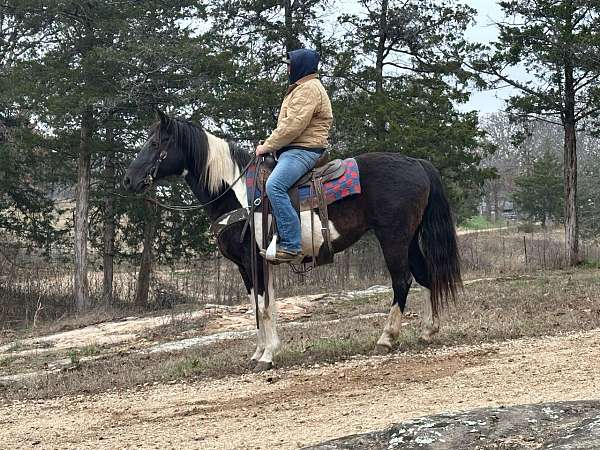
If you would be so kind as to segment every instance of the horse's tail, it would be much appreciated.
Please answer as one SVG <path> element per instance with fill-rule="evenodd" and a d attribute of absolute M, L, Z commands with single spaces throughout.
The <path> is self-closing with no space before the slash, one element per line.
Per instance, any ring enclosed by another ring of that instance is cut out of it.
<path fill-rule="evenodd" d="M 448 299 L 456 300 L 457 288 L 462 288 L 462 282 L 456 232 L 447 196 L 444 190 L 439 172 L 429 161 L 420 161 L 430 181 L 430 190 L 428 202 L 419 230 L 420 247 L 424 257 L 429 277 L 432 313 L 435 314 L 448 304 Z"/>

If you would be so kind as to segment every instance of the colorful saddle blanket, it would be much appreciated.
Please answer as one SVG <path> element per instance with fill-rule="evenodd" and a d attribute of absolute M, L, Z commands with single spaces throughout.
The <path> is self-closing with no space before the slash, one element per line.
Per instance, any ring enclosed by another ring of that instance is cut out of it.
<path fill-rule="evenodd" d="M 323 189 L 327 204 L 332 203 L 348 196 L 361 193 L 361 189 L 358 165 L 353 157 L 341 161 L 345 169 L 343 174 L 338 178 L 323 183 Z M 257 198 L 260 198 L 261 193 L 258 186 L 254 186 L 256 174 L 256 165 L 251 165 L 248 169 L 246 175 L 246 183 L 249 205 Z M 302 203 L 316 196 L 311 183 L 299 186 L 298 192 L 299 194 L 299 201 Z"/>

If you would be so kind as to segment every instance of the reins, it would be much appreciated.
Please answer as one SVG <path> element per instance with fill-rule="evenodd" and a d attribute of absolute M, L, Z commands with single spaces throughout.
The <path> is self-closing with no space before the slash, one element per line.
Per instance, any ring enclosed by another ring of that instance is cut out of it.
<path fill-rule="evenodd" d="M 257 204 L 254 200 L 259 170 L 264 158 L 260 158 L 254 154 L 240 172 L 239 176 L 219 195 L 206 203 L 195 205 L 171 205 L 161 202 L 154 198 L 146 197 L 145 200 L 167 210 L 178 211 L 190 211 L 205 208 L 223 198 L 242 178 L 253 164 L 256 164 L 256 175 L 254 179 L 252 202 L 247 208 L 248 214 L 247 222 L 242 231 L 241 240 L 243 238 L 247 225 L 250 225 L 251 231 L 251 273 L 253 286 L 255 306 L 255 317 L 257 328 L 260 328 L 259 311 L 258 276 L 258 260 L 256 236 L 255 231 L 254 214 Z M 144 183 L 148 186 L 152 185 L 156 178 L 161 163 L 167 158 L 168 154 L 167 149 L 162 149 L 150 168 L 144 179 Z M 263 280 L 264 284 L 263 299 L 265 307 L 269 307 L 269 263 L 265 258 L 263 261 Z M 267 249 L 268 207 L 268 201 L 263 202 L 263 247 Z M 265 199 L 266 195 L 264 191 L 261 194 L 261 200 Z"/>
<path fill-rule="evenodd" d="M 237 178 L 220 194 L 215 198 L 206 203 L 197 205 L 171 205 L 163 203 L 155 199 L 151 198 L 147 198 L 146 200 L 157 205 L 165 209 L 182 212 L 196 210 L 204 208 L 212 204 L 220 199 L 230 191 L 240 180 L 247 172 L 250 167 L 256 160 L 256 156 L 253 156 L 246 166 L 242 170 Z"/>

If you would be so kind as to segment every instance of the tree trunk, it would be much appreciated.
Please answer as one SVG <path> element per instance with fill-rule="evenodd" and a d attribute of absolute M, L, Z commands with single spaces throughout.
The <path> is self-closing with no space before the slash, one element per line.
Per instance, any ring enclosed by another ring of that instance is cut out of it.
<path fill-rule="evenodd" d="M 113 304 L 113 279 L 114 257 L 115 225 L 114 191 L 116 182 L 115 175 L 115 155 L 112 150 L 113 140 L 113 130 L 111 126 L 107 124 L 106 135 L 106 140 L 109 148 L 105 158 L 104 174 L 105 184 L 104 189 L 105 193 L 104 206 L 105 211 L 104 218 L 104 231 L 103 278 L 103 301 L 106 306 Z"/>
<path fill-rule="evenodd" d="M 378 40 L 375 70 L 375 84 L 376 92 L 375 97 L 378 102 L 384 102 L 384 88 L 383 84 L 384 80 L 383 76 L 384 76 L 383 72 L 385 53 L 385 48 L 387 33 L 387 24 L 388 0 L 382 0 L 378 33 Z M 375 124 L 376 130 L 376 139 L 379 141 L 383 141 L 386 131 L 385 117 L 384 119 L 378 111 Z"/>
<path fill-rule="evenodd" d="M 565 194 L 565 237 L 566 253 L 569 264 L 572 265 L 579 263 L 578 232 L 577 207 L 577 160 L 576 137 L 575 102 L 575 91 L 572 61 L 568 60 L 565 63 L 565 108 L 563 121 L 564 131 L 564 172 Z"/>
<path fill-rule="evenodd" d="M 383 69 L 385 53 L 385 48 L 387 24 L 388 0 L 382 0 L 379 24 L 378 37 L 378 45 L 376 59 L 376 93 L 380 96 L 383 92 Z"/>
<path fill-rule="evenodd" d="M 575 124 L 565 126 L 564 165 L 565 193 L 565 216 L 566 250 L 568 259 L 570 266 L 579 263 L 578 221 L 577 212 L 577 164 L 576 141 L 576 135 Z"/>
<path fill-rule="evenodd" d="M 298 9 L 302 7 L 301 3 L 294 8 L 294 6 L 297 2 L 292 3 L 292 0 L 283 0 L 284 11 L 285 29 L 285 44 L 286 52 L 289 52 L 299 48 L 302 46 L 300 41 L 294 29 L 294 23 L 293 19 L 294 15 L 294 9 Z"/>
<path fill-rule="evenodd" d="M 146 308 L 148 305 L 148 299 L 153 259 L 153 246 L 156 230 L 156 216 L 154 218 L 155 208 L 147 207 L 146 221 L 145 221 L 143 237 L 143 248 L 140 267 L 138 275 L 135 298 L 134 302 L 136 306 Z"/>
<path fill-rule="evenodd" d="M 89 201 L 89 191 L 91 171 L 91 145 L 92 125 L 93 117 L 90 109 L 86 109 L 82 116 L 81 123 L 80 140 L 78 162 L 78 182 L 76 192 L 76 202 L 74 222 L 75 229 L 74 244 L 75 265 L 74 282 L 74 293 L 76 309 L 81 312 L 90 307 L 89 288 L 87 274 L 87 253 L 88 233 L 89 225 L 88 221 Z"/>

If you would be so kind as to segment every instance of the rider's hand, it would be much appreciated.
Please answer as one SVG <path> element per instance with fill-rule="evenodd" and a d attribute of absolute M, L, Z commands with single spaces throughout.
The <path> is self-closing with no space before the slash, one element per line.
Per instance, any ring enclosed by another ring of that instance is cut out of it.
<path fill-rule="evenodd" d="M 255 152 L 256 156 L 264 155 L 269 153 L 269 152 L 265 147 L 265 146 L 261 144 L 256 147 L 256 151 Z"/>

